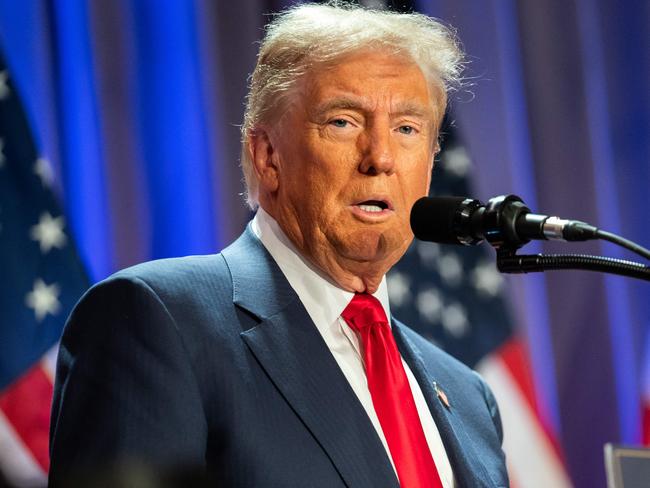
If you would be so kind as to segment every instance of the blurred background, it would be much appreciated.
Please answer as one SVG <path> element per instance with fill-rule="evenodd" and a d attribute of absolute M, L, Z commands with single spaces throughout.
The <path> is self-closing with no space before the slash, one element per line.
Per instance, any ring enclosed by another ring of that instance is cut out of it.
<path fill-rule="evenodd" d="M 254 66 L 257 45 L 269 16 L 295 2 L 263 0 L 110 0 L 0 0 L 0 444 L 0 471 L 7 486 L 44 486 L 48 467 L 47 436 L 56 344 L 66 317 L 87 286 L 124 267 L 153 258 L 218 252 L 240 233 L 251 216 L 241 197 L 243 187 L 239 164 L 239 132 L 248 75 Z M 520 196 L 534 212 L 582 220 L 650 247 L 650 3 L 646 0 L 397 0 L 385 2 L 362 1 L 367 7 L 423 12 L 455 27 L 468 55 L 465 89 L 453 93 L 443 135 L 444 148 L 433 174 L 433 193 L 487 198 L 512 192 Z M 470 249 L 416 242 L 388 279 L 393 314 L 485 375 L 499 399 L 513 487 L 606 487 L 602 448 L 605 442 L 633 445 L 650 444 L 650 288 L 647 282 L 575 270 L 503 277 L 495 270 L 493 250 L 484 246 Z M 527 245 L 525 252 L 577 252 L 635 259 L 611 245 L 596 243 Z"/>

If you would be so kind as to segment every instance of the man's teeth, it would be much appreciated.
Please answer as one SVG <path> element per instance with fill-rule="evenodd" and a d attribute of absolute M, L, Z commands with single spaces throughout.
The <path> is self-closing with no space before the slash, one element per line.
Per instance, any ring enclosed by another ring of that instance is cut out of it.
<path fill-rule="evenodd" d="M 361 209 L 368 212 L 380 212 L 383 210 L 380 206 L 374 205 L 364 205 L 363 204 L 359 205 L 360 210 Z"/>

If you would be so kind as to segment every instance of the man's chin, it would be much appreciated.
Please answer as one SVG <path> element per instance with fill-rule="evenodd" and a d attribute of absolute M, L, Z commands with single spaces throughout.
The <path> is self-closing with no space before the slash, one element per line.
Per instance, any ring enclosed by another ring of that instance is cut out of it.
<path fill-rule="evenodd" d="M 358 232 L 351 236 L 347 236 L 346 241 L 341 243 L 335 250 L 340 257 L 353 262 L 370 264 L 370 263 L 383 261 L 390 252 L 387 240 L 382 234 L 374 232 Z"/>
<path fill-rule="evenodd" d="M 361 264 L 369 265 L 383 263 L 387 261 L 392 261 L 390 265 L 399 260 L 406 250 L 410 241 L 405 240 L 402 236 L 387 232 L 380 232 L 373 230 L 362 230 L 347 235 L 345 241 L 340 242 L 336 249 L 336 251 L 339 255 L 347 260 Z"/>

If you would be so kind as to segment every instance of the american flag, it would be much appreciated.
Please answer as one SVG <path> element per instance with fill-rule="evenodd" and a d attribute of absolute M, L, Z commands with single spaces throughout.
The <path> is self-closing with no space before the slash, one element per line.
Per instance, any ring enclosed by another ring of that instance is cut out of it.
<path fill-rule="evenodd" d="M 556 438 L 546 422 L 538 403 L 523 335 L 514 325 L 506 304 L 504 280 L 496 268 L 494 252 L 485 246 L 475 247 L 451 246 L 415 241 L 395 268 L 389 273 L 388 284 L 392 314 L 469 366 L 478 370 L 490 385 L 499 403 L 505 433 L 504 444 L 512 487 L 522 488 L 567 488 L 571 486 Z M 469 196 L 472 162 L 467 152 L 457 139 L 455 129 L 447 124 L 444 148 L 433 174 L 431 193 L 437 195 Z"/>
<path fill-rule="evenodd" d="M 66 221 L 52 191 L 53 171 L 47 160 L 38 156 L 27 119 L 3 58 L 0 53 L 0 471 L 5 483 L 14 486 L 44 486 L 49 465 L 48 444 L 49 420 L 57 342 L 67 315 L 89 284 L 68 231 Z"/>

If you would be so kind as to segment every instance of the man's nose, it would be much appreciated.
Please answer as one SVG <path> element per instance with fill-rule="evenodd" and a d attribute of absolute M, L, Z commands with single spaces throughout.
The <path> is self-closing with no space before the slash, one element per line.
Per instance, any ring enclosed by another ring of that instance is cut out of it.
<path fill-rule="evenodd" d="M 362 158 L 359 167 L 359 171 L 365 174 L 372 175 L 377 175 L 383 173 L 390 175 L 394 172 L 395 164 L 395 158 L 393 146 L 394 142 L 391 137 L 391 132 L 389 127 L 372 127 L 367 130 L 362 137 Z"/>

